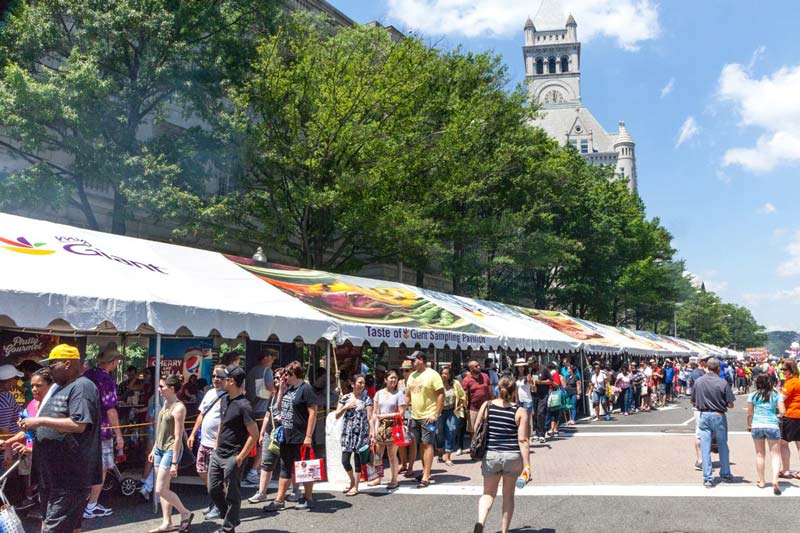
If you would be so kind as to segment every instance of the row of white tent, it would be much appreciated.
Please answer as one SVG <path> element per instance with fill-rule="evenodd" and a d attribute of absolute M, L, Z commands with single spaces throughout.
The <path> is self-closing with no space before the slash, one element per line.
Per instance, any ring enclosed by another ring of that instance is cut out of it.
<path fill-rule="evenodd" d="M 435 292 L 403 284 L 274 265 L 259 265 L 250 260 L 209 251 L 92 231 L 0 212 L 0 327 L 83 332 L 87 334 L 112 332 L 160 335 L 186 334 L 235 338 L 244 335 L 254 340 L 265 340 L 274 335 L 285 342 L 300 337 L 309 344 L 323 338 L 333 345 L 346 342 L 411 346 L 516 350 L 557 353 L 624 354 L 642 357 L 688 356 L 709 354 L 734 358 L 737 353 L 718 347 L 646 332 L 608 326 L 574 318 L 560 312 L 536 310 Z"/>

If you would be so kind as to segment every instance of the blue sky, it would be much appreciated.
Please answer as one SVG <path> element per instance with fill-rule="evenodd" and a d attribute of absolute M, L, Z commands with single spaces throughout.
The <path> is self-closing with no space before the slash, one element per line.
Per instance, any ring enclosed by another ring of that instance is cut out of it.
<path fill-rule="evenodd" d="M 616 123 L 623 118 L 636 143 L 639 190 L 650 216 L 657 216 L 674 236 L 674 242 L 690 271 L 725 300 L 746 305 L 768 329 L 800 329 L 800 222 L 793 212 L 800 199 L 797 174 L 800 167 L 800 42 L 796 37 L 796 23 L 800 18 L 800 1 L 669 0 L 658 3 L 644 0 L 543 0 L 477 0 L 334 0 L 330 3 L 358 22 L 377 20 L 405 31 L 414 30 L 444 48 L 462 45 L 471 51 L 493 51 L 502 56 L 515 83 L 524 81 L 522 53 L 523 27 L 528 14 L 546 23 L 574 14 L 582 43 L 581 88 L 583 101 L 607 130 L 616 131 Z"/>

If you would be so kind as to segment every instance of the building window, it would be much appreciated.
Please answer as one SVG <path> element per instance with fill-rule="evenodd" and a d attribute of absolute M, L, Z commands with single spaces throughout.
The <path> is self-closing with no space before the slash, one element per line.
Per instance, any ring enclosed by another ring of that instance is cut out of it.
<path fill-rule="evenodd" d="M 538 58 L 536 61 L 536 74 L 543 74 L 544 72 L 544 64 L 542 59 Z"/>
<path fill-rule="evenodd" d="M 572 139 L 571 138 L 570 143 L 577 151 L 578 147 L 578 140 L 576 139 Z"/>
<path fill-rule="evenodd" d="M 548 61 L 548 72 L 552 74 L 556 73 L 556 62 L 555 58 L 551 57 Z"/>
<path fill-rule="evenodd" d="M 580 152 L 584 154 L 588 153 L 589 151 L 589 144 L 587 139 L 582 139 L 581 142 Z"/>
<path fill-rule="evenodd" d="M 561 71 L 564 72 L 568 72 L 569 70 L 569 61 L 568 57 L 565 56 L 561 58 Z"/>

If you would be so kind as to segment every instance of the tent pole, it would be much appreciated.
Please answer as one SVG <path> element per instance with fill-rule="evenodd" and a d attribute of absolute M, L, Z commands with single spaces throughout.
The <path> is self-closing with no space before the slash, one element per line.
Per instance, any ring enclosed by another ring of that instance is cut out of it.
<path fill-rule="evenodd" d="M 325 389 L 326 393 L 326 416 L 330 411 L 331 407 L 330 403 L 331 381 L 330 379 L 331 375 L 331 349 L 335 342 L 335 336 L 333 342 L 326 340 L 326 385 Z"/>
<path fill-rule="evenodd" d="M 159 396 L 160 392 L 159 386 L 161 377 L 160 373 L 161 367 L 161 334 L 157 332 L 156 335 L 155 371 L 153 387 L 154 414 L 156 427 L 155 428 L 155 434 L 158 435 L 158 425 L 160 406 L 159 407 L 160 400 Z M 153 497 L 153 512 L 158 513 L 158 498 Z M 153 495 L 155 495 L 155 477 L 154 479 L 154 484 Z M 152 474 L 155 476 L 155 470 Z"/>

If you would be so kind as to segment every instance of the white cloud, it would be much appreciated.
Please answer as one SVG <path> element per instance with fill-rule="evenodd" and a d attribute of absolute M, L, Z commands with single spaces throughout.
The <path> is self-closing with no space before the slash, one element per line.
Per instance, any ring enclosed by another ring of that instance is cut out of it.
<path fill-rule="evenodd" d="M 743 295 L 745 301 L 750 304 L 755 304 L 763 302 L 770 302 L 793 301 L 800 299 L 800 286 L 789 289 L 784 289 L 761 293 L 747 293 Z"/>
<path fill-rule="evenodd" d="M 722 170 L 718 168 L 715 171 L 716 176 L 718 180 L 728 185 L 732 182 L 732 180 L 730 176 Z"/>
<path fill-rule="evenodd" d="M 762 45 L 754 51 L 748 64 L 747 69 L 748 72 L 751 72 L 755 66 L 764 56 L 766 52 L 766 46 Z"/>
<path fill-rule="evenodd" d="M 777 266 L 777 273 L 781 276 L 785 277 L 794 276 L 800 274 L 800 231 L 796 231 L 793 236 L 791 241 L 787 244 L 785 248 L 788 258 Z"/>
<path fill-rule="evenodd" d="M 452 34 L 472 37 L 483 35 L 506 37 L 522 33 L 523 26 L 528 16 L 535 17 L 534 22 L 555 19 L 552 13 L 541 13 L 539 17 L 533 10 L 539 3 L 528 0 L 389 0 L 389 16 L 399 20 L 412 29 L 435 35 Z M 660 31 L 657 5 L 650 0 L 564 0 L 563 12 L 572 13 L 578 24 L 578 36 L 584 42 L 599 36 L 614 38 L 619 46 L 628 50 L 636 50 L 641 42 L 657 37 Z M 567 15 L 559 15 L 560 22 L 557 27 L 565 27 Z M 549 23 L 536 29 L 554 29 Z M 544 5 L 543 11 L 553 10 L 553 6 Z"/>
<path fill-rule="evenodd" d="M 776 213 L 777 212 L 777 208 L 771 203 L 767 202 L 761 206 L 758 210 L 759 213 L 763 214 L 767 214 L 767 215 Z"/>
<path fill-rule="evenodd" d="M 721 163 L 725 166 L 737 165 L 753 172 L 768 172 L 783 163 L 800 163 L 800 98 L 796 98 L 800 91 L 800 65 L 781 68 L 772 74 L 761 78 L 756 78 L 751 75 L 748 69 L 740 64 L 728 64 L 723 67 L 719 80 L 718 98 L 722 101 L 731 103 L 739 116 L 741 126 L 759 128 L 762 132 L 753 147 L 737 147 L 726 150 Z M 758 58 L 764 50 L 758 49 L 753 57 Z"/>
<path fill-rule="evenodd" d="M 682 124 L 676 143 L 676 148 L 688 141 L 700 133 L 701 129 L 693 116 L 688 116 Z"/>
<path fill-rule="evenodd" d="M 673 90 L 675 80 L 673 76 L 668 82 L 661 90 L 661 98 L 663 98 L 670 94 Z"/>

